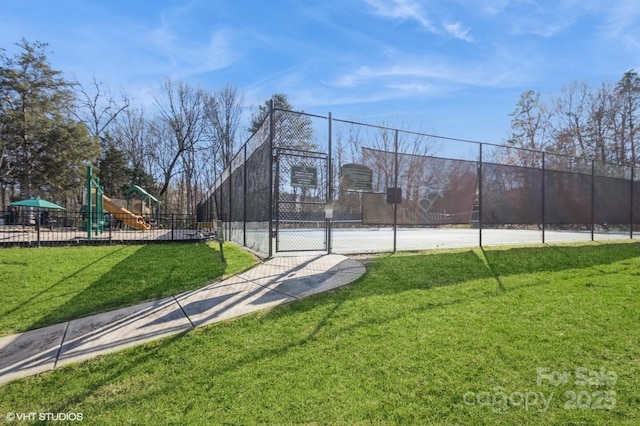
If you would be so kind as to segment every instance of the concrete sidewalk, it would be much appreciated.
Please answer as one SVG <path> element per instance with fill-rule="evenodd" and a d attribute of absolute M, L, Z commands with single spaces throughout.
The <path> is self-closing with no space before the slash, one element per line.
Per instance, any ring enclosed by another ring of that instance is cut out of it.
<path fill-rule="evenodd" d="M 273 258 L 246 272 L 202 288 L 175 296 L 114 311 L 108 312 L 10 336 L 0 338 L 0 384 L 46 371 L 65 365 L 189 330 L 201 326 L 214 323 L 268 308 L 345 285 L 364 275 L 365 269 L 361 263 L 341 255 L 315 255 L 307 256 Z"/>

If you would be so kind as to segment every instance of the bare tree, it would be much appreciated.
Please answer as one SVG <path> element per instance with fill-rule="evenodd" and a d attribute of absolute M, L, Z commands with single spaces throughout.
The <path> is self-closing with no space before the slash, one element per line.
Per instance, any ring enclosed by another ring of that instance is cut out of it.
<path fill-rule="evenodd" d="M 372 142 L 372 149 L 363 150 L 362 157 L 362 163 L 373 169 L 373 185 L 376 191 L 383 191 L 388 187 L 394 186 L 395 166 L 394 157 L 393 153 L 396 151 L 395 146 L 394 131 L 391 129 L 383 128 L 374 130 L 371 140 Z"/>
<path fill-rule="evenodd" d="M 146 136 L 150 149 L 147 153 L 152 165 L 157 180 L 163 184 L 163 191 L 161 196 L 166 196 L 172 179 L 175 175 L 174 169 L 179 157 L 176 158 L 172 137 L 171 130 L 166 122 L 160 119 L 156 119 L 147 123 L 147 132 Z"/>
<path fill-rule="evenodd" d="M 198 185 L 199 169 L 197 159 L 198 161 L 197 150 L 195 149 L 187 149 L 181 157 L 182 182 L 184 197 L 184 210 L 186 214 L 191 214 L 195 212 L 197 199 L 196 198 L 196 188 Z"/>
<path fill-rule="evenodd" d="M 362 161 L 362 148 L 365 138 L 361 135 L 364 126 L 351 122 L 347 122 L 343 125 L 340 121 L 334 124 L 334 130 L 336 145 L 336 153 L 338 157 L 338 162 L 337 166 L 340 167 L 344 164 L 351 163 L 356 163 Z"/>
<path fill-rule="evenodd" d="M 577 82 L 564 89 L 560 95 L 547 104 L 540 100 L 540 95 L 532 90 L 527 91 L 522 94 L 511 117 L 512 135 L 507 145 L 518 150 L 510 150 L 502 161 L 509 161 L 509 164 L 540 167 L 540 155 L 532 151 L 545 151 L 566 156 L 546 156 L 558 164 L 544 163 L 548 166 L 566 167 L 586 161 L 614 162 L 620 164 L 635 165 L 637 161 L 636 142 L 638 131 L 636 124 L 640 110 L 640 77 L 632 70 L 625 73 L 615 86 L 605 82 L 594 91 L 584 83 Z M 573 157 L 581 159 L 577 163 Z"/>
<path fill-rule="evenodd" d="M 204 101 L 204 109 L 205 113 L 207 130 L 210 136 L 212 157 L 214 169 L 214 174 L 216 175 L 230 165 L 236 150 L 237 143 L 237 134 L 240 128 L 244 98 L 243 94 L 239 94 L 235 87 L 228 85 L 218 90 L 212 95 L 206 95 Z"/>
<path fill-rule="evenodd" d="M 567 155 L 582 157 L 592 157 L 594 149 L 592 142 L 588 136 L 589 106 L 589 100 L 590 90 L 585 83 L 574 82 L 573 84 L 567 87 L 563 88 L 562 92 L 553 102 L 553 113 L 555 120 L 550 123 L 553 129 L 553 136 L 550 147 L 552 151 Z"/>
<path fill-rule="evenodd" d="M 82 85 L 78 84 L 74 87 L 77 93 L 77 107 L 74 112 L 74 116 L 81 121 L 85 123 L 91 135 L 96 138 L 102 138 L 103 134 L 114 122 L 118 116 L 129 108 L 130 102 L 126 94 L 122 94 L 120 102 L 117 102 L 111 94 L 109 90 L 103 87 L 103 83 L 98 81 L 93 77 L 91 85 L 91 90 L 85 89 Z"/>
<path fill-rule="evenodd" d="M 367 139 L 371 141 L 370 146 L 373 150 L 363 150 L 362 157 L 362 162 L 374 170 L 375 185 L 379 190 L 383 190 L 387 187 L 395 186 L 396 167 L 394 153 L 399 153 L 397 168 L 399 181 L 406 181 L 406 194 L 415 190 L 424 183 L 420 181 L 424 176 L 424 170 L 426 162 L 426 157 L 435 153 L 434 143 L 429 136 L 408 131 L 399 131 L 394 129 L 386 122 L 381 127 L 370 128 L 374 133 Z"/>
<path fill-rule="evenodd" d="M 509 115 L 512 117 L 511 126 L 513 132 L 507 143 L 508 145 L 519 149 L 514 152 L 517 156 L 516 163 L 523 166 L 532 167 L 540 167 L 538 157 L 531 151 L 543 151 L 551 144 L 550 108 L 540 100 L 540 94 L 532 90 L 528 90 L 522 94 L 518 102 L 514 111 Z"/>
<path fill-rule="evenodd" d="M 589 99 L 589 117 L 588 128 L 589 138 L 593 146 L 594 159 L 601 162 L 613 160 L 608 148 L 609 141 L 613 140 L 614 121 L 617 114 L 618 105 L 616 97 L 611 86 L 603 83 L 601 87 L 596 91 L 591 93 Z"/>
<path fill-rule="evenodd" d="M 205 117 L 204 110 L 205 92 L 201 89 L 192 87 L 182 82 L 175 84 L 170 80 L 166 80 L 162 87 L 162 97 L 156 99 L 156 105 L 159 111 L 159 120 L 162 124 L 156 128 L 157 151 L 161 150 L 164 152 L 156 152 L 157 156 L 163 158 L 162 166 L 163 170 L 163 184 L 159 193 L 161 197 L 167 192 L 172 180 L 180 165 L 187 168 L 182 171 L 186 174 L 186 178 L 190 183 L 195 173 L 191 162 L 187 161 L 180 164 L 180 160 L 186 155 L 201 148 L 199 144 L 203 141 L 204 123 Z M 188 206 L 193 205 L 193 200 L 188 200 Z M 157 140 L 158 136 L 162 136 L 163 140 Z"/>
<path fill-rule="evenodd" d="M 115 122 L 112 136 L 119 148 L 125 153 L 132 172 L 132 183 L 146 187 L 150 187 L 147 177 L 151 177 L 155 176 L 152 158 L 150 155 L 155 149 L 152 145 L 151 134 L 151 124 L 145 117 L 145 112 L 140 109 L 127 108 L 120 114 Z"/>

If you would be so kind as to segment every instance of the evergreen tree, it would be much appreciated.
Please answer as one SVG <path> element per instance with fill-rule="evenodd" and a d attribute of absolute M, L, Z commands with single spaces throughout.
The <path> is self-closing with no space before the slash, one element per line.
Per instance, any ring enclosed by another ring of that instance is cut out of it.
<path fill-rule="evenodd" d="M 73 197 L 73 195 L 82 189 L 85 183 L 86 173 L 86 167 L 90 161 L 99 155 L 99 147 L 89 135 L 87 128 L 84 124 L 74 121 L 67 117 L 60 117 L 51 124 L 43 143 L 43 149 L 33 163 L 34 168 L 32 174 L 33 181 L 39 193 L 45 194 L 60 200 Z"/>
<path fill-rule="evenodd" d="M 105 190 L 105 194 L 112 197 L 120 197 L 124 192 L 130 186 L 132 178 L 132 171 L 127 164 L 126 154 L 122 151 L 118 149 L 114 141 L 107 135 L 103 140 L 104 151 L 99 161 L 98 165 L 99 171 L 98 175 L 101 183 Z"/>
<path fill-rule="evenodd" d="M 79 171 L 89 162 L 94 161 L 99 154 L 99 145 L 88 133 L 86 128 L 73 119 L 70 113 L 74 100 L 71 84 L 62 78 L 61 72 L 53 69 L 49 63 L 45 53 L 47 44 L 38 42 L 32 44 L 23 39 L 17 46 L 22 50 L 12 57 L 0 51 L 0 129 L 4 150 L 3 154 L 13 168 L 5 180 L 14 180 L 22 197 L 45 195 L 60 199 L 74 186 L 82 184 Z"/>
<path fill-rule="evenodd" d="M 137 185 L 144 189 L 152 195 L 156 196 L 158 198 L 160 197 L 159 192 L 161 188 L 159 186 L 156 182 L 154 178 L 143 169 L 139 167 L 133 167 L 131 170 L 131 176 L 130 185 Z"/>
<path fill-rule="evenodd" d="M 635 167 L 637 162 L 635 142 L 637 129 L 636 120 L 636 116 L 640 107 L 640 78 L 636 72 L 632 70 L 626 72 L 616 86 L 616 91 L 620 100 L 619 118 L 621 127 L 621 131 L 618 137 L 619 144 L 617 144 L 620 153 L 618 160 L 623 163 L 628 157 L 631 164 Z M 626 155 L 628 151 L 631 155 Z"/>
<path fill-rule="evenodd" d="M 276 147 L 289 148 L 300 150 L 313 150 L 317 148 L 317 144 L 312 141 L 313 137 L 313 126 L 311 120 L 308 116 L 293 112 L 293 107 L 285 94 L 274 94 L 271 100 L 267 100 L 264 104 L 259 106 L 257 111 L 254 112 L 251 119 L 251 124 L 248 130 L 251 135 L 258 131 L 269 114 L 271 101 L 273 101 L 274 113 L 274 144 Z"/>

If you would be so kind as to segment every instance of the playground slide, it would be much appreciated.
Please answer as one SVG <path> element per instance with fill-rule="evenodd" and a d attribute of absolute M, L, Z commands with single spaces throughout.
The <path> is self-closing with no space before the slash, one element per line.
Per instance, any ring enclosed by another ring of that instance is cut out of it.
<path fill-rule="evenodd" d="M 135 214 L 124 208 L 119 206 L 112 202 L 110 198 L 103 196 L 103 205 L 104 209 L 112 213 L 114 218 L 120 220 L 129 226 L 133 227 L 138 229 L 147 230 L 151 228 L 151 226 L 145 222 L 143 217 Z"/>

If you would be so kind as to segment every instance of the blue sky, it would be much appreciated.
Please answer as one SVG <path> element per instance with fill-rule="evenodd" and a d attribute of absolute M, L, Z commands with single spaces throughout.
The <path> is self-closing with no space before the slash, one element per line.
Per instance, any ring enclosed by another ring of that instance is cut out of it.
<path fill-rule="evenodd" d="M 380 123 L 451 137 L 501 143 L 509 135 L 509 116 L 523 91 L 533 89 L 544 96 L 559 94 L 562 87 L 581 80 L 595 86 L 605 82 L 616 83 L 628 69 L 640 70 L 640 3 L 636 0 L 292 0 L 155 0 L 151 1 L 121 0 L 3 0 L 0 10 L 0 46 L 11 53 L 20 39 L 49 42 L 50 61 L 68 77 L 86 84 L 94 77 L 115 91 L 125 90 L 139 106 L 147 104 L 162 81 L 168 77 L 213 90 L 231 84 L 244 94 L 247 107 L 260 105 L 274 93 L 286 93 L 294 107 L 316 114 L 376 124 Z"/>

